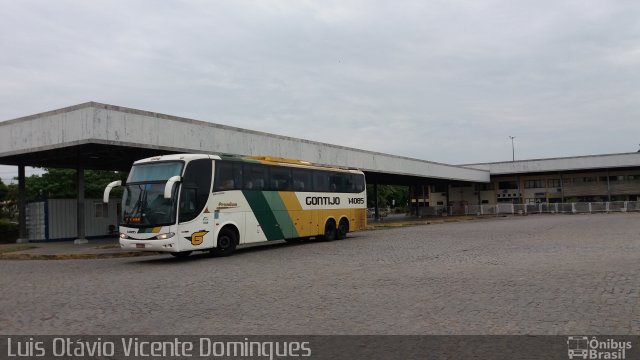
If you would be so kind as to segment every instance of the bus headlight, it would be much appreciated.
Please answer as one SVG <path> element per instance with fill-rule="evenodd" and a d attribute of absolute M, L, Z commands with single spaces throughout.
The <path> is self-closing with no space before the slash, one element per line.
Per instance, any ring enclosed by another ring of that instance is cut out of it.
<path fill-rule="evenodd" d="M 172 232 L 168 232 L 170 233 L 166 233 L 160 234 L 150 239 L 159 240 L 164 240 L 172 237 L 176 234 Z"/>
<path fill-rule="evenodd" d="M 122 239 L 129 239 L 129 236 L 124 233 L 120 233 L 119 238 Z"/>

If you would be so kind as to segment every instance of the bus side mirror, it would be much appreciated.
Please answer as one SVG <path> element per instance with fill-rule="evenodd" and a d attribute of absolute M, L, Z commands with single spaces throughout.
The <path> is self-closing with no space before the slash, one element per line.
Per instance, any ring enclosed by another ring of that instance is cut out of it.
<path fill-rule="evenodd" d="M 172 191 L 174 184 L 181 181 L 181 177 L 179 176 L 172 176 L 174 177 L 169 178 L 165 186 L 164 193 L 164 198 L 167 199 L 171 199 L 172 195 Z"/>
<path fill-rule="evenodd" d="M 108 184 L 104 191 L 103 197 L 103 201 L 104 203 L 108 203 L 109 201 L 109 195 L 111 191 L 114 187 L 121 186 L 122 182 L 123 181 L 115 181 Z"/>

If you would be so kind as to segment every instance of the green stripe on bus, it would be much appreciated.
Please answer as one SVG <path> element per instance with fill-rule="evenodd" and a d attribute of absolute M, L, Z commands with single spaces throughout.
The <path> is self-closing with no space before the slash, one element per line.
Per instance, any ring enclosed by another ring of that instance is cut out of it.
<path fill-rule="evenodd" d="M 268 241 L 269 240 L 276 240 L 285 238 L 280 228 L 273 210 L 272 209 L 267 201 L 263 192 L 259 191 L 243 190 L 242 192 L 250 206 Z"/>
<path fill-rule="evenodd" d="M 219 155 L 221 159 L 221 160 L 226 161 L 247 162 L 245 163 L 256 163 L 260 164 L 261 163 L 259 160 L 243 158 L 244 157 L 229 155 Z"/>
<path fill-rule="evenodd" d="M 274 215 L 279 224 L 282 231 L 286 238 L 294 238 L 299 237 L 299 235 L 284 203 L 278 192 L 274 191 L 264 192 L 265 197 L 270 207 L 274 213 Z"/>

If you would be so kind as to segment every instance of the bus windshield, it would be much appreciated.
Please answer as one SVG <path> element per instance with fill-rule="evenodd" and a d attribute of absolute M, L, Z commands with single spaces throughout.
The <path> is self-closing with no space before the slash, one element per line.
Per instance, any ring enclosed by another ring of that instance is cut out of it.
<path fill-rule="evenodd" d="M 181 175 L 184 164 L 182 161 L 172 161 L 168 162 L 147 163 L 133 166 L 126 183 L 129 183 L 161 181 L 167 181 L 170 177 Z"/>
<path fill-rule="evenodd" d="M 125 185 L 123 197 L 123 224 L 130 226 L 137 226 L 152 227 L 171 224 L 175 223 L 175 217 L 176 209 L 175 202 L 177 191 L 177 185 L 174 185 L 174 190 L 171 199 L 165 199 L 164 194 L 165 182 L 158 182 L 154 183 L 149 183 L 129 184 Z"/>
<path fill-rule="evenodd" d="M 151 227 L 174 224 L 176 220 L 176 211 L 177 185 L 175 185 L 170 199 L 164 199 L 164 189 L 167 181 L 171 176 L 181 175 L 184 163 L 179 161 L 163 162 L 142 164 L 133 166 L 124 189 L 122 221 L 123 225 L 145 227 Z"/>

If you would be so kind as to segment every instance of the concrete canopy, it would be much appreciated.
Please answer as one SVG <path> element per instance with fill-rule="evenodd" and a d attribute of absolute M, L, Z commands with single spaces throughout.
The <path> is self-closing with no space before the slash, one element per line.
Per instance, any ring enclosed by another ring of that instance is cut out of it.
<path fill-rule="evenodd" d="M 109 170 L 128 170 L 134 160 L 156 155 L 175 153 L 196 153 L 276 156 L 305 160 L 320 164 L 358 168 L 364 170 L 370 181 L 386 183 L 408 184 L 430 180 L 489 182 L 489 171 L 438 163 L 282 136 L 167 115 L 104 104 L 90 102 L 69 107 L 7 121 L 0 123 L 0 164 L 45 167 L 77 168 Z"/>
<path fill-rule="evenodd" d="M 539 173 L 562 172 L 583 172 L 587 170 L 608 169 L 634 169 L 640 167 L 640 152 L 629 153 L 594 155 L 540 159 L 522 160 L 462 165 L 462 166 L 491 171 L 491 175 L 530 174 Z"/>

